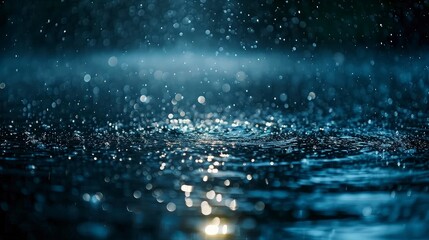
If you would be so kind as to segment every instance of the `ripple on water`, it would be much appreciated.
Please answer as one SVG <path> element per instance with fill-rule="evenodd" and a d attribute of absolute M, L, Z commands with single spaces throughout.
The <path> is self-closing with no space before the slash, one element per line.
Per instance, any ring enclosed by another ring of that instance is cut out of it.
<path fill-rule="evenodd" d="M 290 128 L 287 117 L 274 121 L 255 118 L 255 120 L 191 119 L 152 122 L 152 127 L 138 128 L 122 123 L 98 126 L 95 131 L 90 126 L 69 132 L 57 130 L 53 127 L 43 130 L 3 128 L 4 139 L 0 156 L 2 180 L 11 175 L 21 175 L 22 179 L 1 184 L 2 189 L 18 200 L 16 206 L 25 206 L 29 204 L 28 196 L 39 200 L 35 207 L 38 212 L 50 212 L 48 220 L 63 219 L 77 223 L 77 232 L 83 237 L 105 239 L 116 235 L 121 227 L 114 224 L 121 221 L 132 222 L 131 231 L 136 234 L 144 229 L 152 229 L 156 232 L 165 232 L 168 228 L 178 236 L 204 235 L 230 237 L 258 236 L 323 238 L 330 236 L 352 238 L 351 232 L 366 227 L 368 237 L 384 237 L 385 232 L 378 236 L 377 230 L 391 228 L 394 235 L 399 236 L 411 228 L 417 237 L 428 233 L 419 222 L 427 222 L 429 166 L 426 159 L 428 140 L 401 132 L 368 128 L 315 128 L 297 124 Z M 69 213 L 61 217 L 53 213 L 62 208 L 68 209 Z M 31 136 L 31 141 L 22 141 L 22 136 Z M 3 201 L 1 206 L 11 206 L 9 200 Z M 20 214 L 31 214 L 28 210 Z"/>

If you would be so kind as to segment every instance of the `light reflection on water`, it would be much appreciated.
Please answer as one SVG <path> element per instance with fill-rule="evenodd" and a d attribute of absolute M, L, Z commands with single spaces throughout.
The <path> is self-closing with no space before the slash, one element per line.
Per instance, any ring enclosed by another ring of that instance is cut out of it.
<path fill-rule="evenodd" d="M 228 225 L 228 222 L 223 219 L 218 218 L 220 217 L 215 217 L 205 226 L 204 231 L 206 235 L 211 236 L 220 237 L 224 237 L 233 233 L 233 225 Z"/>
<path fill-rule="evenodd" d="M 40 144 L 51 137 L 42 132 L 33 132 L 32 141 L 25 143 L 25 150 L 19 139 L 7 134 L 2 146 L 2 177 L 22 174 L 22 180 L 2 185 L 4 190 L 19 201 L 15 204 L 4 198 L 2 204 L 3 211 L 18 211 L 29 216 L 45 215 L 54 220 L 70 222 L 83 222 L 76 227 L 80 235 L 104 239 L 117 236 L 121 231 L 117 221 L 129 221 L 132 227 L 126 232 L 139 235 L 159 224 L 152 232 L 152 238 L 228 238 L 261 238 L 355 239 L 355 232 L 366 228 L 364 235 L 373 238 L 388 238 L 391 234 L 399 238 L 407 235 L 410 228 L 416 238 L 426 235 L 428 231 L 421 224 L 429 220 L 428 205 L 429 199 L 427 183 L 429 175 L 427 165 L 414 158 L 420 150 L 417 145 L 411 154 L 407 149 L 390 151 L 389 147 L 405 136 L 378 135 L 377 144 L 371 141 L 361 141 L 362 136 L 358 133 L 346 138 L 334 134 L 320 135 L 289 133 L 279 138 L 284 133 L 278 132 L 275 140 L 270 138 L 248 141 L 237 133 L 232 137 L 186 133 L 168 135 L 162 142 L 156 128 L 135 137 L 130 137 L 130 132 L 122 130 L 116 138 L 98 136 L 100 140 L 82 140 L 95 138 L 82 132 L 80 142 L 61 149 L 57 147 L 55 138 L 41 150 Z M 29 203 L 27 199 L 19 196 L 30 196 L 36 198 L 33 210 L 16 210 Z M 69 209 L 67 214 L 59 217 L 55 212 L 64 208 Z M 96 142 L 108 147 L 101 152 Z M 350 156 L 335 157 L 346 150 Z M 306 144 L 310 148 L 303 156 L 300 149 L 306 149 Z M 172 235 L 165 235 L 166 229 L 172 229 Z M 324 143 L 313 147 L 321 138 Z M 221 128 L 231 127 L 228 123 Z M 403 145 L 412 144 L 401 141 Z M 55 153 L 56 159 L 50 158 Z"/>
<path fill-rule="evenodd" d="M 0 155 L 0 184 L 2 193 L 0 203 L 2 214 L 9 218 L 5 231 L 26 233 L 49 238 L 62 234 L 67 238 L 206 239 L 354 239 L 363 237 L 384 239 L 423 238 L 429 234 L 425 227 L 429 221 L 429 178 L 427 126 L 427 113 L 400 108 L 390 109 L 381 100 L 374 104 L 364 98 L 357 107 L 350 97 L 333 107 L 325 107 L 332 95 L 307 86 L 309 78 L 290 80 L 291 89 L 279 89 L 282 84 L 277 75 L 290 76 L 294 71 L 288 68 L 283 72 L 270 71 L 270 64 L 240 69 L 240 65 L 220 66 L 227 72 L 219 73 L 219 83 L 196 81 L 205 73 L 185 74 L 189 81 L 169 87 L 172 92 L 162 92 L 167 81 L 157 70 L 160 62 L 153 60 L 150 66 L 129 66 L 127 71 L 111 67 L 113 59 L 106 70 L 104 61 L 99 75 L 93 77 L 77 76 L 79 84 L 74 85 L 75 77 L 57 90 L 66 95 L 61 101 L 54 100 L 62 97 L 54 90 L 45 94 L 45 85 L 34 87 L 42 92 L 15 89 L 12 82 L 7 82 L 8 98 L 2 103 L 12 110 L 2 115 Z M 217 85 L 221 88 L 226 83 L 230 84 L 220 96 L 206 94 L 202 102 L 199 83 L 208 88 Z M 136 77 L 125 84 L 120 81 L 131 67 L 141 68 Z M 382 118 L 364 114 L 369 105 L 385 113 Z M 258 91 L 263 80 L 273 84 L 272 92 Z M 238 71 L 245 71 L 249 80 L 258 75 L 254 82 L 235 76 Z M 43 101 L 32 100 L 50 96 L 55 102 L 49 102 L 47 111 Z M 245 93 L 247 88 L 255 92 L 247 94 L 260 102 L 251 102 Z M 34 77 L 42 82 L 48 72 Z M 62 71 L 53 71 L 52 76 L 64 76 Z M 293 103 L 300 95 L 303 99 L 301 105 Z M 178 94 L 181 87 L 190 87 L 188 91 Z M 157 85 L 150 89 L 140 83 Z M 169 97 L 169 105 L 159 102 Z M 424 96 L 416 106 L 424 106 Z M 299 68 L 298 75 L 305 73 L 305 68 Z M 296 93 L 294 89 L 303 89 L 304 94 Z M 68 87 L 80 94 L 70 94 Z M 194 63 L 205 65 L 195 58 Z M 380 94 L 381 99 L 386 100 L 386 95 Z M 262 71 L 268 78 L 261 77 Z"/>

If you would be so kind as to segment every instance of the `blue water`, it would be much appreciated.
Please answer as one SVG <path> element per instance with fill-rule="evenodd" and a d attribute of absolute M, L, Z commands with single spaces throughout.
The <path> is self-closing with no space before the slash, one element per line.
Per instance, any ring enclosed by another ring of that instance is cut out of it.
<path fill-rule="evenodd" d="M 359 239 L 424 239 L 428 236 L 429 210 L 429 114 L 428 110 L 429 88 L 427 58 L 389 54 L 358 55 L 326 52 L 310 58 L 297 55 L 272 55 L 246 54 L 234 56 L 196 53 L 146 53 L 136 52 L 124 54 L 108 52 L 63 57 L 28 55 L 14 61 L 1 59 L 0 97 L 1 101 L 0 154 L 0 211 L 5 223 L 0 231 L 2 235 L 26 238 L 74 238 L 107 239 Z"/>

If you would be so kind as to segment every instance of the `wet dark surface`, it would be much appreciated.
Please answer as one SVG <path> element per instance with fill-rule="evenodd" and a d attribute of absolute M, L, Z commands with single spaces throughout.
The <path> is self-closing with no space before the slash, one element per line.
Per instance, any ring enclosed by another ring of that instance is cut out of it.
<path fill-rule="evenodd" d="M 112 53 L 61 57 L 27 56 L 17 61 L 1 60 L 1 67 L 0 187 L 1 235 L 5 238 L 49 239 L 53 238 L 80 239 L 360 239 L 425 239 L 429 234 L 429 127 L 429 75 L 424 54 L 359 56 L 325 52 L 307 61 L 302 56 L 266 55 L 218 56 L 197 53 L 179 54 L 137 54 L 116 54 Z"/>

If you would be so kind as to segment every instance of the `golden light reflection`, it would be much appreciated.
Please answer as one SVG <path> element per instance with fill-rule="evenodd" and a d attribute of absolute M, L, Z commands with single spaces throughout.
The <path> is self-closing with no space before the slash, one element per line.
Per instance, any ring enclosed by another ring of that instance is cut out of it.
<path fill-rule="evenodd" d="M 207 236 L 214 237 L 222 237 L 231 234 L 233 229 L 232 230 L 232 226 L 227 223 L 219 218 L 220 217 L 214 217 L 213 220 L 204 227 L 204 231 Z"/>
<path fill-rule="evenodd" d="M 206 226 L 205 229 L 205 233 L 208 235 L 217 235 L 219 232 L 219 227 L 218 225 L 214 225 L 210 224 Z"/>

